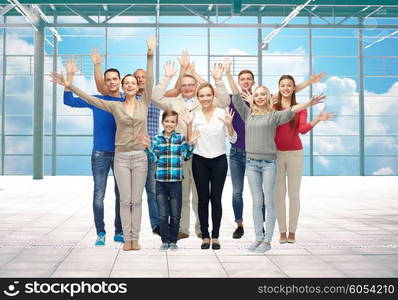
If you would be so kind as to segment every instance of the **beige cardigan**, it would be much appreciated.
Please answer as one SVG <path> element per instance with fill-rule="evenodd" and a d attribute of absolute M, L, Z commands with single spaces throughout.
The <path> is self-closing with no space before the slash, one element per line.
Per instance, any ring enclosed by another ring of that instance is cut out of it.
<path fill-rule="evenodd" d="M 181 94 L 177 97 L 165 97 L 166 89 L 171 79 L 165 76 L 154 89 L 152 95 L 152 100 L 162 111 L 169 109 L 174 110 L 178 113 L 188 108 Z M 222 81 L 215 84 L 215 86 L 217 97 L 215 97 L 213 101 L 214 105 L 221 108 L 225 108 L 229 106 L 231 101 L 229 95 L 223 82 Z M 187 130 L 186 123 L 182 120 L 177 123 L 176 132 L 183 134 L 185 137 L 187 134 Z M 191 111 L 195 112 L 201 110 L 202 108 L 199 101 L 196 96 L 193 99 L 193 108 Z"/>
<path fill-rule="evenodd" d="M 124 103 L 120 101 L 105 101 L 103 100 L 88 94 L 74 86 L 70 85 L 69 89 L 85 101 L 103 110 L 110 112 L 114 116 L 117 128 L 116 130 L 115 147 L 115 152 L 125 152 L 135 150 L 144 150 L 145 146 L 139 142 L 139 134 L 147 134 L 147 122 L 148 108 L 150 101 L 153 83 L 153 55 L 147 55 L 147 78 L 145 84 L 145 92 L 140 100 L 136 99 L 134 112 L 132 118 L 125 110 Z"/>

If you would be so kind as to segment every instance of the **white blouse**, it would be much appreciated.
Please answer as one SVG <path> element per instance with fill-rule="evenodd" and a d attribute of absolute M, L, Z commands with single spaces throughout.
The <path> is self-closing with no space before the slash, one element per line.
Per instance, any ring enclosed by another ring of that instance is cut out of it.
<path fill-rule="evenodd" d="M 218 118 L 222 118 L 225 114 L 224 109 L 216 108 L 210 121 L 208 123 L 201 109 L 195 113 L 192 126 L 194 131 L 196 129 L 201 133 L 194 147 L 193 153 L 201 156 L 207 158 L 214 158 L 226 153 L 226 145 L 225 136 L 227 136 L 230 143 L 235 143 L 237 139 L 237 135 L 235 131 L 231 137 L 228 136 L 226 125 Z"/>

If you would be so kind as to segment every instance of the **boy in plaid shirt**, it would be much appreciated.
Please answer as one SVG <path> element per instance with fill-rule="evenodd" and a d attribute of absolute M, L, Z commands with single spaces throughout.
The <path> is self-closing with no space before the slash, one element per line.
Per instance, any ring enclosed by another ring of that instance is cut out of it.
<path fill-rule="evenodd" d="M 183 135 L 175 132 L 178 120 L 178 112 L 171 110 L 165 110 L 162 116 L 162 124 L 164 128 L 162 133 L 154 137 L 152 148 L 150 144 L 149 136 L 141 135 L 141 142 L 146 146 L 146 150 L 149 155 L 150 159 L 156 162 L 156 170 L 155 174 L 156 184 L 156 199 L 158 204 L 160 233 L 162 242 L 159 250 L 177 250 L 178 248 L 176 244 L 179 227 L 181 213 L 182 199 L 182 181 L 184 177 L 183 170 L 183 160 L 187 160 L 192 157 L 193 145 L 199 136 L 197 132 L 188 132 L 188 142 Z"/>

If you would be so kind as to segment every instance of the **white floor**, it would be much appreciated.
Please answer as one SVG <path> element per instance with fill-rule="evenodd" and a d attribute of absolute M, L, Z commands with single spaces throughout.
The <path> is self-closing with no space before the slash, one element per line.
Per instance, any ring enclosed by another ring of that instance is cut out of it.
<path fill-rule="evenodd" d="M 250 253 L 246 249 L 254 237 L 251 215 L 251 200 L 248 187 L 245 191 L 245 207 L 244 212 L 245 236 L 238 241 L 231 238 L 234 227 L 234 220 L 231 202 L 231 181 L 227 178 L 223 199 L 223 215 L 220 237 L 222 248 L 217 251 L 200 249 L 201 241 L 192 234 L 190 238 L 179 241 L 179 251 L 159 252 L 160 238 L 151 233 L 145 197 L 143 208 L 143 218 L 140 242 L 143 250 L 124 252 L 121 248 L 121 244 L 113 242 L 113 179 L 109 183 L 105 204 L 107 238 L 106 247 L 94 247 L 96 235 L 92 215 L 92 177 L 68 176 L 47 177 L 43 180 L 33 180 L 29 177 L 17 176 L 1 176 L 0 184 L 0 277 L 398 277 L 398 177 L 303 177 L 301 212 L 296 244 L 278 245 L 278 230 L 276 225 L 271 251 L 261 255 Z"/>

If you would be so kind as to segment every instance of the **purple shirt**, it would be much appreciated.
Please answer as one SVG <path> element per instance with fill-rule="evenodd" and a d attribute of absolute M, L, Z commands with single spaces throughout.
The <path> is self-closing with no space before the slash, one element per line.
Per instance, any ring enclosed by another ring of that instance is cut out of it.
<path fill-rule="evenodd" d="M 237 134 L 237 140 L 235 143 L 231 143 L 231 145 L 244 151 L 245 151 L 245 123 L 239 114 L 236 110 L 231 100 L 231 104 L 229 106 L 233 111 L 235 113 L 233 119 L 232 124 L 234 129 Z M 249 108 L 249 104 L 245 101 L 244 102 Z M 230 95 L 231 99 L 233 95 Z"/>

